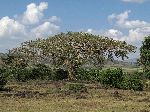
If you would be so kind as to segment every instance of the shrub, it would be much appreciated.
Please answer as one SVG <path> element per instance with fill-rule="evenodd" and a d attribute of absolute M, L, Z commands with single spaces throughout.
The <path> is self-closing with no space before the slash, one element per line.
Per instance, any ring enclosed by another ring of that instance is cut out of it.
<path fill-rule="evenodd" d="M 76 76 L 77 80 L 90 81 L 98 81 L 99 79 L 100 74 L 101 76 L 101 71 L 96 69 L 87 69 L 89 70 L 82 69 L 78 69 L 77 71 L 77 75 Z"/>
<path fill-rule="evenodd" d="M 124 89 L 128 89 L 133 90 L 142 91 L 144 87 L 143 81 L 141 75 L 141 73 L 135 73 L 131 75 L 130 74 L 126 74 L 125 73 L 124 78 L 121 84 L 121 88 Z"/>
<path fill-rule="evenodd" d="M 14 72 L 14 76 L 17 81 L 23 81 L 24 82 L 29 80 L 33 78 L 31 78 L 32 70 L 28 68 L 17 68 L 13 70 Z"/>
<path fill-rule="evenodd" d="M 150 79 L 150 71 L 143 73 L 145 74 L 145 78 L 148 79 Z"/>
<path fill-rule="evenodd" d="M 45 65 L 41 64 L 38 64 L 32 67 L 21 68 L 17 68 L 13 69 L 14 73 L 13 71 L 14 76 L 17 81 L 24 81 L 22 82 L 30 80 L 42 79 L 41 80 L 51 79 L 51 69 Z"/>
<path fill-rule="evenodd" d="M 56 80 L 61 80 L 69 78 L 68 77 L 68 71 L 67 71 L 63 69 L 59 69 L 61 68 L 57 69 L 54 69 L 53 72 L 53 78 L 51 79 Z"/>
<path fill-rule="evenodd" d="M 120 88 L 120 85 L 123 80 L 123 72 L 121 68 L 116 68 L 118 69 L 111 69 L 103 70 L 101 73 L 101 75 L 99 80 L 102 84 L 112 86 L 110 87 Z"/>
<path fill-rule="evenodd" d="M 44 80 L 45 79 L 51 79 L 52 78 L 51 75 L 51 69 L 47 66 L 43 64 L 39 64 L 37 65 L 32 68 L 32 72 L 30 76 L 30 79 L 40 79 Z"/>
<path fill-rule="evenodd" d="M 90 77 L 89 71 L 88 71 L 84 69 L 78 69 L 77 72 L 76 76 L 77 80 L 80 80 L 89 81 L 91 76 Z"/>
<path fill-rule="evenodd" d="M 6 70 L 7 69 L 1 68 L 0 69 L 0 90 L 4 89 L 4 88 L 7 83 L 7 75 L 5 74 Z"/>
<path fill-rule="evenodd" d="M 87 93 L 87 87 L 83 84 L 79 83 L 75 83 L 73 84 L 67 84 L 67 91 L 69 91 L 73 93 Z"/>
<path fill-rule="evenodd" d="M 6 77 L 2 74 L 0 74 L 0 90 L 2 90 L 6 84 L 7 82 L 7 81 Z"/>

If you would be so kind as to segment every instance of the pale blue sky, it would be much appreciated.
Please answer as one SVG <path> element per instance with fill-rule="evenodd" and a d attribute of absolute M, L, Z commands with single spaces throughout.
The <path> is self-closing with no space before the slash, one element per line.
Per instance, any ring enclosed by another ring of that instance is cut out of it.
<path fill-rule="evenodd" d="M 139 47 L 143 37 L 150 34 L 150 0 L 1 0 L 0 3 L 0 52 L 6 52 L 6 49 L 9 49 L 18 45 L 22 42 L 26 40 L 34 39 L 40 37 L 46 37 L 50 35 L 53 35 L 60 32 L 73 31 L 83 31 L 96 34 L 108 36 L 114 38 L 114 39 L 125 40 Z M 132 58 L 139 55 L 138 51 Z"/>

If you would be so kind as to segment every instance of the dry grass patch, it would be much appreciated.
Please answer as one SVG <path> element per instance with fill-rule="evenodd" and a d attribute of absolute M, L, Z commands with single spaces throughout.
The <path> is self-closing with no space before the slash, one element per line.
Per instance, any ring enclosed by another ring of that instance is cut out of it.
<path fill-rule="evenodd" d="M 126 90 L 110 89 L 112 88 L 106 89 L 103 88 L 98 85 L 100 87 L 96 87 L 96 84 L 93 84 L 93 89 L 91 83 L 90 85 L 86 84 L 87 90 L 88 88 L 88 93 L 77 93 L 65 94 L 67 93 L 63 91 L 63 89 L 67 82 L 30 82 L 26 83 L 10 83 L 8 87 L 12 90 L 8 91 L 4 91 L 0 92 L 0 112 L 149 112 L 150 110 L 150 91 L 137 92 L 133 91 Z M 16 96 L 17 92 L 21 92 L 25 95 L 24 97 Z M 11 96 L 7 96 L 6 94 L 12 94 Z M 49 91 L 54 91 L 52 92 L 47 92 Z M 29 95 L 30 97 L 27 96 Z"/>

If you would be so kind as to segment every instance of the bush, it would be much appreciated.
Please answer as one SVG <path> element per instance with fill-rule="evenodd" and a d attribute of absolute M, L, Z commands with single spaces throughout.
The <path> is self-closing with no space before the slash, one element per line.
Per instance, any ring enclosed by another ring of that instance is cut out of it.
<path fill-rule="evenodd" d="M 1 68 L 0 69 L 0 90 L 4 89 L 4 88 L 7 83 L 7 74 L 5 74 L 6 70 L 7 69 Z"/>
<path fill-rule="evenodd" d="M 53 72 L 53 78 L 51 79 L 56 80 L 61 80 L 69 78 L 68 77 L 68 71 L 67 71 L 63 69 L 59 69 L 61 68 L 57 69 L 54 69 Z"/>
<path fill-rule="evenodd" d="M 92 78 L 89 77 L 91 77 L 89 73 L 90 72 L 84 69 L 78 69 L 77 71 L 76 78 L 77 80 L 81 80 L 88 81 Z"/>
<path fill-rule="evenodd" d="M 0 90 L 2 90 L 7 83 L 7 81 L 6 77 L 2 74 L 0 74 Z"/>
<path fill-rule="evenodd" d="M 110 87 L 120 88 L 120 85 L 123 80 L 123 72 L 121 68 L 116 68 L 118 69 L 111 69 L 103 70 L 101 73 L 101 75 L 99 80 L 102 84 L 112 86 Z"/>
<path fill-rule="evenodd" d="M 124 78 L 121 84 L 121 88 L 124 89 L 128 89 L 133 90 L 142 91 L 144 87 L 143 81 L 141 75 L 141 73 L 135 73 L 131 75 L 130 74 L 126 74 L 125 73 Z"/>
<path fill-rule="evenodd" d="M 32 70 L 28 68 L 17 68 L 13 70 L 14 72 L 14 76 L 17 81 L 23 81 L 24 82 L 29 80 L 33 78 L 31 78 Z"/>
<path fill-rule="evenodd" d="M 150 79 L 150 71 L 143 73 L 145 74 L 145 78 L 148 79 Z"/>
<path fill-rule="evenodd" d="M 26 81 L 31 80 L 41 79 L 42 80 L 51 79 L 51 69 L 45 65 L 39 64 L 37 65 L 36 65 L 32 67 L 20 68 L 16 68 L 13 70 L 14 72 L 15 79 L 18 81 L 24 81 L 22 82 Z"/>
<path fill-rule="evenodd" d="M 43 79 L 41 80 L 48 79 L 52 79 L 51 73 L 51 69 L 47 66 L 43 64 L 40 64 L 36 65 L 36 66 L 32 68 L 32 72 L 30 76 L 30 79 Z"/>
<path fill-rule="evenodd" d="M 99 79 L 100 74 L 101 76 L 101 71 L 96 69 L 87 69 L 89 70 L 82 69 L 78 69 L 77 71 L 77 75 L 76 76 L 77 80 L 88 81 L 98 81 Z"/>
<path fill-rule="evenodd" d="M 75 84 L 67 84 L 67 91 L 69 91 L 73 93 L 87 93 L 87 87 L 83 84 L 77 83 L 73 83 Z"/>

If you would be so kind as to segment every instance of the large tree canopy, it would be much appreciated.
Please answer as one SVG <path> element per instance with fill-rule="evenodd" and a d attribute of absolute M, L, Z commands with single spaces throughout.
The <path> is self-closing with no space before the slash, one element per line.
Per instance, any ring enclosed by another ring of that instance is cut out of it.
<path fill-rule="evenodd" d="M 93 60 L 91 61 L 95 63 L 103 66 L 104 60 L 108 58 L 113 59 L 113 57 L 117 57 L 117 58 L 121 57 L 122 59 L 127 58 L 127 56 L 130 52 L 134 52 L 135 48 L 134 46 L 130 45 L 128 45 L 125 41 L 121 41 L 113 40 L 112 38 L 104 37 L 99 36 L 81 32 L 69 32 L 67 33 L 63 33 L 44 39 L 38 39 L 34 41 L 30 41 L 22 43 L 20 47 L 12 49 L 10 53 L 19 57 L 18 60 L 22 60 L 25 62 L 32 61 L 33 63 L 37 63 L 43 61 L 41 60 L 50 59 L 53 61 L 53 64 L 58 66 L 60 65 L 66 67 L 69 73 L 69 78 L 71 79 L 75 78 L 75 70 L 81 65 L 88 60 Z"/>
<path fill-rule="evenodd" d="M 144 66 L 144 70 L 147 71 L 149 71 L 150 69 L 150 36 L 149 36 L 145 37 L 145 38 L 140 49 L 140 61 L 143 66 Z"/>

